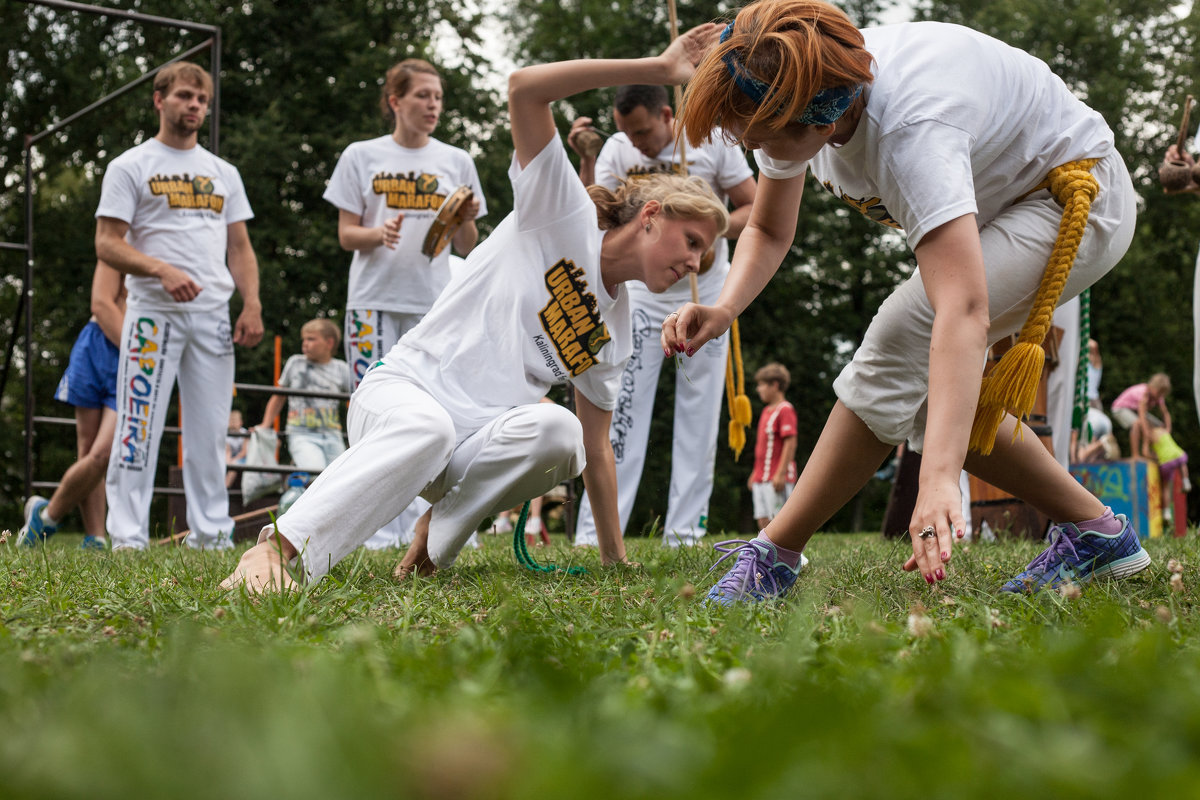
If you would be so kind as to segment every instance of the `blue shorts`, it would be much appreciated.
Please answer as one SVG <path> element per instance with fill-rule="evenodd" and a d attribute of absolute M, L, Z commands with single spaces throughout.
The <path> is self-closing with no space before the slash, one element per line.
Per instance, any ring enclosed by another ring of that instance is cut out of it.
<path fill-rule="evenodd" d="M 89 321 L 76 339 L 71 352 L 68 366 L 59 383 L 54 395 L 55 399 L 76 407 L 97 409 L 105 406 L 115 411 L 118 359 L 118 349 L 104 335 L 96 321 Z"/>

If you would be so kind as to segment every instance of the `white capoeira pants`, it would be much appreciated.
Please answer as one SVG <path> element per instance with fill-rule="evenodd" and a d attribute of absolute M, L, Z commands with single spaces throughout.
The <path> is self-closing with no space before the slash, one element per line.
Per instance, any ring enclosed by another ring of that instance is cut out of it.
<path fill-rule="evenodd" d="M 347 308 L 344 326 L 344 344 L 347 363 L 351 369 L 353 389 L 357 387 L 368 369 L 389 351 L 401 337 L 420 322 L 425 314 L 392 312 L 373 309 Z M 430 506 L 422 497 L 417 497 L 412 503 L 365 541 L 363 546 L 373 550 L 399 547 L 411 543 L 415 534 L 415 524 Z"/>
<path fill-rule="evenodd" d="M 114 549 L 143 549 L 149 545 L 149 513 L 162 434 L 173 387 L 178 380 L 181 412 L 184 487 L 187 503 L 188 545 L 194 548 L 231 548 L 234 524 L 228 513 L 228 496 L 225 484 L 225 440 L 232 399 L 234 356 L 228 309 L 200 312 L 148 310 L 129 304 L 124 317 L 118 372 L 117 425 L 106 478 L 107 528 Z"/>
<path fill-rule="evenodd" d="M 1047 381 L 1047 422 L 1051 428 L 1052 445 L 1055 457 L 1064 468 L 1070 468 L 1070 444 L 1075 397 L 1076 375 L 1080 355 L 1081 311 L 1079 299 L 1075 297 L 1060 305 L 1053 315 L 1052 324 L 1064 331 L 1058 347 L 1058 365 L 1049 374 Z"/>
<path fill-rule="evenodd" d="M 907 439 L 915 451 L 922 451 L 928 389 L 930 339 L 934 315 L 919 274 L 915 274 L 882 303 L 853 359 L 833 383 L 838 398 L 869 427 L 880 441 L 896 445 Z M 1009 207 L 980 229 L 991 321 L 989 344 L 1019 331 L 1031 307 L 1052 250 L 1062 216 L 1062 208 L 1044 189 Z M 1132 239 L 1136 221 L 1136 194 L 1122 158 L 1114 152 L 1100 161 L 1091 171 L 1101 187 L 1091 211 L 1075 262 L 1059 302 L 1064 303 L 1101 278 L 1123 257 Z"/>
<path fill-rule="evenodd" d="M 670 546 L 692 545 L 705 535 L 725 380 L 728 333 L 704 346 L 692 358 L 681 358 L 676 372 L 670 483 L 663 541 Z M 627 529 L 643 471 L 659 375 L 665 361 L 660 348 L 661 325 L 666 316 L 677 308 L 679 302 L 642 293 L 631 295 L 633 326 L 633 353 L 626 367 L 610 430 L 616 465 L 619 516 L 622 533 Z M 589 498 L 585 492 L 580 508 L 574 543 L 578 546 L 598 546 L 595 524 Z"/>
<path fill-rule="evenodd" d="M 365 380 L 356 392 L 348 414 L 349 449 L 324 470 L 284 515 L 260 531 L 260 543 L 277 530 L 298 550 L 306 579 L 316 581 L 420 495 L 433 504 L 428 543 L 429 558 L 439 567 L 450 566 L 484 518 L 547 492 L 559 483 L 579 475 L 585 465 L 582 427 L 576 417 L 560 405 L 537 403 L 515 407 L 481 428 L 465 431 L 431 395 L 409 380 L 381 376 Z"/>

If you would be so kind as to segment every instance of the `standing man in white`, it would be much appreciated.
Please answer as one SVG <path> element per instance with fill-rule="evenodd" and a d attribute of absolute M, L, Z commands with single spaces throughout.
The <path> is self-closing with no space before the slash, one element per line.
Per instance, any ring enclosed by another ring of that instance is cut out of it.
<path fill-rule="evenodd" d="M 724 386 L 728 337 L 722 336 L 711 353 L 700 352 L 677 368 L 670 484 L 663 540 L 670 546 L 693 545 L 705 535 Z M 610 433 L 616 459 L 621 529 L 626 530 L 641 480 L 659 376 L 664 360 L 656 346 L 664 316 L 692 298 L 688 282 L 683 281 L 665 292 L 656 295 L 635 281 L 629 284 L 634 331 L 634 352 L 626 367 Z M 619 132 L 608 140 L 597 157 L 587 157 L 575 144 L 576 136 L 592 122 L 586 117 L 575 120 L 569 140 L 580 155 L 580 174 L 585 184 L 596 183 L 612 190 L 623 180 L 649 174 L 684 171 L 675 141 L 675 121 L 664 86 L 628 85 L 617 88 L 613 113 Z M 748 220 L 756 183 L 742 149 L 714 140 L 686 151 L 686 173 L 705 179 L 720 198 L 733 206 L 727 238 L 736 238 Z M 718 296 L 729 269 L 729 247 L 724 237 L 715 242 L 713 267 L 698 276 L 700 301 Z M 583 495 L 574 544 L 595 547 L 597 540 L 590 499 Z"/>
<path fill-rule="evenodd" d="M 338 209 L 338 235 L 341 248 L 352 252 L 344 334 L 346 356 L 355 389 L 368 369 L 423 318 L 450 281 L 450 246 L 431 258 L 422 252 L 423 241 L 444 200 L 460 186 L 468 186 L 474 194 L 461 211 L 464 221 L 451 240 L 452 248 L 465 258 L 479 241 L 476 220 L 487 213 L 478 172 L 469 153 L 432 137 L 443 109 L 443 88 L 439 73 L 428 61 L 408 58 L 392 66 L 386 74 L 380 102 L 384 116 L 394 125 L 391 134 L 351 143 L 340 156 L 323 197 Z M 411 540 L 415 522 L 430 506 L 421 498 L 365 543 L 368 548 L 396 547 Z"/>
<path fill-rule="evenodd" d="M 114 549 L 143 549 L 149 544 L 149 510 L 161 437 L 173 385 L 179 381 L 182 412 L 183 472 L 190 546 L 197 548 L 230 548 L 233 527 L 224 480 L 224 449 L 234 373 L 233 343 L 254 347 L 263 333 L 258 286 L 258 265 L 244 222 L 253 216 L 238 169 L 198 145 L 197 135 L 207 114 L 213 86 L 211 76 L 196 64 L 177 62 L 161 70 L 155 78 L 153 102 L 161 123 L 156 137 L 114 158 L 104 174 L 95 241 L 98 258 L 127 275 L 128 300 L 119 348 L 117 426 L 107 474 L 108 532 Z M 231 331 L 228 303 L 235 287 L 242 295 L 243 309 Z"/>

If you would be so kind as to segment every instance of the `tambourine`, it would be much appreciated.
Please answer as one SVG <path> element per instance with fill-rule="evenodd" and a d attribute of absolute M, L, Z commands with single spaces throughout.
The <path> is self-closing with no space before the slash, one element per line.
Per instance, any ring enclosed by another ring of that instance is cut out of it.
<path fill-rule="evenodd" d="M 591 129 L 582 129 L 576 136 L 575 142 L 579 150 L 584 156 L 594 158 L 597 156 L 603 147 L 604 139 L 602 135 Z"/>
<path fill-rule="evenodd" d="M 422 253 L 431 259 L 439 255 L 451 240 L 464 221 L 461 215 L 462 208 L 473 198 L 473 191 L 468 186 L 461 186 L 449 195 L 442 204 L 423 242 Z"/>
<path fill-rule="evenodd" d="M 1196 181 L 1196 176 L 1193 172 L 1193 168 L 1183 161 L 1173 161 L 1165 158 L 1158 169 L 1158 177 L 1166 193 L 1176 193 L 1184 191 L 1191 187 Z M 1177 137 L 1176 148 L 1179 153 L 1183 153 L 1187 133 L 1189 116 L 1194 97 L 1187 95 L 1184 103 L 1181 122 Z"/>

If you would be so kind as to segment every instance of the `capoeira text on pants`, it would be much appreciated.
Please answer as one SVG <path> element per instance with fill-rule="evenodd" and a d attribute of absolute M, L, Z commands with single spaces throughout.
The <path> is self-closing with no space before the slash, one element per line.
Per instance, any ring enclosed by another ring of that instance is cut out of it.
<path fill-rule="evenodd" d="M 161 387 L 160 357 L 168 342 L 170 334 L 170 322 L 160 324 L 153 316 L 141 316 L 130 329 L 130 335 L 125 348 L 126 356 L 130 362 L 128 403 L 125 409 L 125 424 L 121 432 L 119 468 L 140 471 L 148 465 L 151 446 L 149 429 L 151 410 L 156 406 Z"/>

